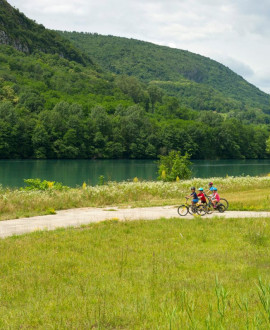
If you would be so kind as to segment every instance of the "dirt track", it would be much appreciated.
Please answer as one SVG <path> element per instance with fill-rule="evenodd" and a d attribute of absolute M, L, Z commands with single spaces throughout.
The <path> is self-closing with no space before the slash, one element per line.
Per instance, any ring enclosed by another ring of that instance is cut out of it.
<path fill-rule="evenodd" d="M 112 219 L 117 219 L 122 221 L 133 220 L 152 220 L 162 218 L 168 218 L 179 217 L 176 206 L 165 206 L 163 207 L 135 208 L 120 209 L 112 207 L 108 208 L 81 208 L 58 211 L 55 215 L 36 216 L 34 217 L 3 221 L 0 222 L 0 237 L 4 237 L 23 234 L 39 230 L 51 230 L 62 227 L 74 227 L 86 224 Z M 224 213 L 220 213 L 216 212 L 211 215 L 204 216 L 203 218 L 216 216 L 220 217 L 231 218 L 260 217 L 270 217 L 270 212 L 233 211 L 227 211 Z M 190 215 L 181 218 L 191 219 L 194 217 Z"/>

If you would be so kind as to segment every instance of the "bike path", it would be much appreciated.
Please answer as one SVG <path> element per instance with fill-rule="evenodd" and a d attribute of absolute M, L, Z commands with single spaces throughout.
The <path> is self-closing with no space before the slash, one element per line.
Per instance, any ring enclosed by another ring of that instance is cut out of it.
<path fill-rule="evenodd" d="M 170 218 L 179 217 L 176 206 L 164 206 L 162 207 L 130 208 L 120 209 L 116 207 L 100 208 L 81 208 L 57 211 L 56 215 L 48 215 L 25 218 L 10 220 L 0 221 L 0 237 L 2 238 L 14 235 L 19 235 L 40 230 L 53 230 L 57 228 L 76 227 L 92 223 L 96 223 L 104 220 L 117 219 L 120 221 L 137 220 L 153 220 L 161 218 Z M 210 215 L 204 215 L 201 219 L 215 217 L 233 218 L 260 217 L 270 217 L 270 212 L 240 211 L 227 211 L 223 213 L 216 212 Z M 187 219 L 193 219 L 193 215 L 188 215 L 180 218 Z"/>

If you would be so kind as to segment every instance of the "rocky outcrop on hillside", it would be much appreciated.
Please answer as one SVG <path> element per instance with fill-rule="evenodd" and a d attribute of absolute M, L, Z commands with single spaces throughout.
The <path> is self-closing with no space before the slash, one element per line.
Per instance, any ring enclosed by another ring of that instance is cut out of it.
<path fill-rule="evenodd" d="M 5 31 L 0 31 L 0 44 L 9 44 L 9 40 L 8 36 Z"/>
<path fill-rule="evenodd" d="M 5 31 L 1 31 L 0 29 L 0 44 L 3 44 L 12 46 L 19 51 L 20 51 L 24 52 L 29 53 L 29 49 L 27 45 L 22 44 L 20 41 L 11 39 L 7 34 Z"/>
<path fill-rule="evenodd" d="M 35 23 L 37 22 L 28 18 L 17 9 L 13 7 L 5 0 L 0 0 L 0 44 L 9 45 L 13 47 L 17 50 L 29 54 L 37 51 L 52 54 L 58 54 L 66 59 L 75 61 L 84 65 L 93 65 L 92 60 L 78 49 L 69 41 L 58 34 L 57 32 L 46 29 L 43 25 Z"/>

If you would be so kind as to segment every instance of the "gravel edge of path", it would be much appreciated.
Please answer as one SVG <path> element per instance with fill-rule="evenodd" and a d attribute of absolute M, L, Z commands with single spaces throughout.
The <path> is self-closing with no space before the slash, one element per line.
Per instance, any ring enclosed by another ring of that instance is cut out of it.
<path fill-rule="evenodd" d="M 4 238 L 9 236 L 18 235 L 43 230 L 53 230 L 59 228 L 76 227 L 107 220 L 116 219 L 120 221 L 150 220 L 154 220 L 162 218 L 172 218 L 179 217 L 177 210 L 177 206 L 160 206 L 158 207 L 130 208 L 120 209 L 117 207 L 95 208 L 80 208 L 57 211 L 55 215 L 47 215 L 25 218 L 0 221 L 0 238 Z M 215 213 L 203 216 L 202 219 L 215 217 L 230 218 L 245 218 L 270 217 L 270 212 L 240 211 L 227 211 L 223 213 Z M 180 218 L 193 220 L 194 216 L 189 215 Z"/>

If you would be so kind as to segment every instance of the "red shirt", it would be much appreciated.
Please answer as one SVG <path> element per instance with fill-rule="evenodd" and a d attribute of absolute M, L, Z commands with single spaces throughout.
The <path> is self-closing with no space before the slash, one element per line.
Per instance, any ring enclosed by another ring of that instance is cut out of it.
<path fill-rule="evenodd" d="M 205 196 L 203 192 L 202 192 L 198 194 L 198 196 L 201 200 L 201 202 L 206 202 L 206 200 Z"/>

